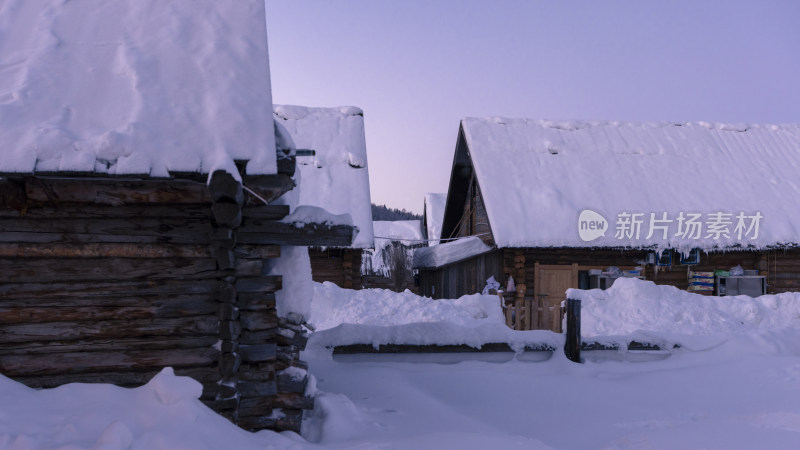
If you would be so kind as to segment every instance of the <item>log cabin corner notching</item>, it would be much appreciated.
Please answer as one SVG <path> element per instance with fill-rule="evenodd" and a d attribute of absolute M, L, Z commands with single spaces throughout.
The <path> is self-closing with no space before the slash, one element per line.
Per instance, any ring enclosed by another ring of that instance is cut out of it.
<path fill-rule="evenodd" d="M 559 305 L 567 288 L 585 287 L 589 271 L 615 266 L 625 270 L 642 266 L 644 279 L 685 289 L 689 288 L 688 272 L 711 272 L 739 265 L 765 276 L 770 294 L 800 289 L 800 252 L 795 245 L 800 239 L 800 185 L 793 181 L 800 166 L 800 128 L 796 125 L 756 125 L 538 121 L 518 119 L 463 119 L 459 130 L 442 227 L 442 239 L 476 236 L 486 245 L 454 242 L 418 251 L 421 293 L 436 298 L 455 298 L 480 291 L 491 275 L 505 287 L 510 277 L 515 281 L 515 293 L 505 292 L 506 303 L 519 309 L 515 327 L 560 330 Z M 579 232 L 579 214 L 590 209 L 605 221 L 605 234 L 584 241 Z M 714 236 L 709 224 L 718 212 L 727 222 L 728 235 Z M 686 234 L 685 219 L 700 213 L 702 232 Z M 695 248 L 702 249 L 698 262 L 686 265 L 680 255 Z M 653 260 L 653 251 L 672 256 L 672 262 L 662 266 Z M 640 235 L 629 226 L 632 213 L 641 213 Z M 750 228 L 756 215 L 762 218 L 757 234 Z M 746 228 L 736 231 L 738 215 L 744 217 Z M 651 217 L 657 225 L 649 230 Z"/>
<path fill-rule="evenodd" d="M 298 430 L 303 410 L 313 407 L 313 398 L 305 396 L 305 379 L 284 375 L 286 367 L 308 368 L 298 357 L 305 342 L 300 316 L 277 317 L 274 291 L 281 289 L 281 277 L 263 275 L 264 259 L 280 257 L 280 245 L 346 245 L 352 240 L 352 227 L 308 224 L 302 228 L 279 221 L 289 213 L 289 206 L 266 204 L 243 191 L 242 184 L 227 172 L 214 172 L 207 185 L 200 176 L 178 175 L 171 179 L 124 178 L 51 174 L 4 174 L 0 183 L 0 264 L 4 275 L 0 287 L 0 373 L 32 387 L 51 387 L 70 382 L 101 382 L 133 387 L 145 383 L 163 367 L 172 366 L 177 374 L 190 376 L 203 383 L 202 401 L 244 428 L 253 430 L 265 428 Z M 243 184 L 270 203 L 295 186 L 290 176 L 294 160 L 281 161 L 282 174 L 243 177 Z"/>

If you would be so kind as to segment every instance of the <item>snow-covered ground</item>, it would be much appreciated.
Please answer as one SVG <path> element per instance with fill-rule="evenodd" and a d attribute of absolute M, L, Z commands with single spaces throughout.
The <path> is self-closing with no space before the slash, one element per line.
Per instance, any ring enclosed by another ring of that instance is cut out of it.
<path fill-rule="evenodd" d="M 704 297 L 636 280 L 627 280 L 608 291 L 583 291 L 583 305 L 584 335 L 651 338 L 681 343 L 682 347 L 657 354 L 659 358 L 642 358 L 640 352 L 616 351 L 588 354 L 585 364 L 570 363 L 558 350 L 547 361 L 533 362 L 487 354 L 480 360 L 464 360 L 456 363 L 392 361 L 365 355 L 342 362 L 319 342 L 303 354 L 317 380 L 318 396 L 316 410 L 306 418 L 303 434 L 241 431 L 196 401 L 200 388 L 196 382 L 164 371 L 146 386 L 131 390 L 105 385 L 69 385 L 38 392 L 0 377 L 0 448 L 317 448 L 489 448 L 638 449 L 713 448 L 728 449 L 797 448 L 800 436 L 800 317 L 795 294 L 748 299 Z M 471 296 L 456 300 L 432 301 L 409 293 L 397 294 L 376 290 L 357 292 L 315 283 L 310 319 L 320 328 L 311 342 L 334 337 L 334 331 L 356 327 L 391 330 L 395 338 L 403 338 L 402 329 L 427 324 L 474 331 L 503 324 L 492 296 Z M 443 326 L 439 320 L 450 317 L 454 319 Z"/>

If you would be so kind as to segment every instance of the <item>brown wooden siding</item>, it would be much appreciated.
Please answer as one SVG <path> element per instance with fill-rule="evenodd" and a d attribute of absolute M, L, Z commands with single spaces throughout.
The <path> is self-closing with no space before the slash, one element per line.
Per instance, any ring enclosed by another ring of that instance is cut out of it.
<path fill-rule="evenodd" d="M 334 283 L 340 287 L 350 289 L 362 289 L 362 284 L 361 265 L 362 249 L 327 249 L 309 248 L 309 255 L 311 264 L 312 278 L 315 282 L 323 282 L 328 281 Z"/>
<path fill-rule="evenodd" d="M 444 298 L 457 298 L 463 295 L 478 293 L 484 288 L 486 279 L 493 276 L 502 283 L 503 263 L 502 251 L 491 252 L 463 261 L 445 266 L 436 270 L 428 270 L 420 269 L 419 274 L 419 294 L 437 299 Z"/>
<path fill-rule="evenodd" d="M 489 254 L 500 259 L 500 268 L 486 263 L 487 255 L 473 258 L 433 270 L 420 270 L 420 285 L 422 294 L 429 295 L 435 291 L 434 298 L 456 298 L 462 295 L 478 292 L 487 278 L 492 275 L 505 286 L 509 276 L 513 276 L 518 289 L 517 296 L 521 295 L 525 298 L 533 298 L 536 285 L 535 268 L 537 263 L 541 265 L 566 265 L 577 264 L 581 267 L 603 268 L 611 266 L 623 267 L 644 266 L 646 280 L 683 289 L 688 288 L 688 271 L 702 271 L 727 270 L 737 265 L 749 270 L 758 270 L 767 277 L 767 293 L 777 293 L 791 291 L 800 291 L 800 249 L 749 251 L 701 252 L 699 265 L 679 265 L 680 254 L 673 254 L 673 266 L 658 267 L 641 264 L 648 252 L 644 250 L 553 248 L 520 248 L 516 249 L 501 249 Z"/>

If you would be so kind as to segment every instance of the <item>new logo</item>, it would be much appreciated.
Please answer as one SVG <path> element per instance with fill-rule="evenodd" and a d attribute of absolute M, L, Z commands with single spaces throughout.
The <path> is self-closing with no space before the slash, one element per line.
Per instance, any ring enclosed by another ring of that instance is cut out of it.
<path fill-rule="evenodd" d="M 586 209 L 581 212 L 578 219 L 578 229 L 580 238 L 584 241 L 592 241 L 602 236 L 604 237 L 608 229 L 608 222 L 602 215 L 594 211 Z"/>

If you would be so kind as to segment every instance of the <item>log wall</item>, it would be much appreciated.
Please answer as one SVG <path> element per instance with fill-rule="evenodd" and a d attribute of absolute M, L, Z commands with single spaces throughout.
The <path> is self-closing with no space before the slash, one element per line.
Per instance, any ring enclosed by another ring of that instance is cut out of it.
<path fill-rule="evenodd" d="M 330 249 L 310 248 L 308 249 L 311 266 L 312 278 L 315 282 L 323 282 L 328 281 L 336 284 L 337 286 L 348 289 L 362 289 L 361 259 L 363 251 L 360 249 L 342 248 Z"/>
<path fill-rule="evenodd" d="M 305 367 L 297 357 L 305 341 L 300 325 L 278 322 L 274 292 L 281 288 L 281 276 L 263 276 L 263 259 L 280 256 L 280 245 L 349 244 L 353 233 L 350 227 L 298 226 L 277 221 L 288 213 L 288 207 L 267 205 L 244 195 L 241 185 L 226 174 L 209 185 L 197 180 L 139 180 L 25 177 L 0 178 L 0 339 L 0 373 L 34 388 L 51 387 L 71 382 L 99 382 L 127 386 L 142 385 L 164 367 L 171 366 L 178 375 L 191 376 L 203 384 L 202 401 L 246 429 L 269 428 L 299 430 L 302 410 L 313 406 L 313 399 L 303 395 L 306 377 L 281 383 L 279 372 L 291 366 Z M 293 186 L 290 179 L 280 175 L 245 180 L 262 198 L 272 200 Z"/>

